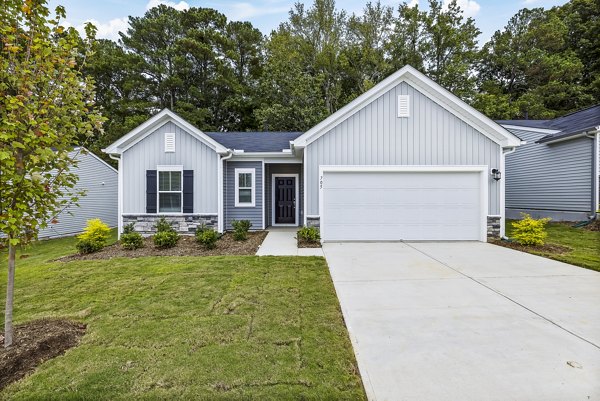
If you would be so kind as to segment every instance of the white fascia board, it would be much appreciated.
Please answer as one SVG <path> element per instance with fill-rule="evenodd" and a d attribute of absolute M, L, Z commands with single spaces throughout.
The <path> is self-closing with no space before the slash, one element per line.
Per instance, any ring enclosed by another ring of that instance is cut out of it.
<path fill-rule="evenodd" d="M 228 149 L 205 134 L 200 130 L 170 110 L 166 108 L 142 124 L 135 128 L 127 134 L 101 151 L 110 154 L 121 154 L 128 149 L 152 133 L 156 129 L 169 121 L 174 123 L 201 141 L 205 143 L 215 150 L 218 154 L 224 154 L 228 152 Z"/>
<path fill-rule="evenodd" d="M 556 130 L 539 128 L 530 127 L 526 126 L 522 126 L 505 124 L 501 124 L 501 126 L 507 129 L 512 129 L 524 131 L 541 133 L 546 134 L 554 134 L 562 132 L 560 130 Z"/>
<path fill-rule="evenodd" d="M 489 166 L 485 165 L 321 165 L 319 168 L 320 173 L 329 172 L 487 172 Z"/>
<path fill-rule="evenodd" d="M 478 130 L 496 143 L 503 147 L 521 146 L 521 140 L 516 136 L 486 116 L 464 102 L 456 96 L 411 66 L 406 65 L 360 96 L 303 134 L 292 142 L 294 147 L 303 148 L 326 133 L 342 121 L 348 118 L 395 86 L 404 81 L 445 107 L 447 110 Z"/>
<path fill-rule="evenodd" d="M 104 165 L 110 169 L 115 173 L 118 173 L 118 170 L 116 169 L 98 156 L 94 153 L 88 149 L 82 146 L 76 147 L 82 149 L 87 153 L 84 153 L 91 156 L 94 158 L 99 161 Z"/>

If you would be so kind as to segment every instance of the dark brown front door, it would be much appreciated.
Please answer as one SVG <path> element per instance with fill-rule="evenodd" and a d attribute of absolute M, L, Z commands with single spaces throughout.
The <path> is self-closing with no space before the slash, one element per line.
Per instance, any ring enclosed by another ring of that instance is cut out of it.
<path fill-rule="evenodd" d="M 296 208 L 295 202 L 296 184 L 296 177 L 275 177 L 275 224 L 295 224 Z"/>

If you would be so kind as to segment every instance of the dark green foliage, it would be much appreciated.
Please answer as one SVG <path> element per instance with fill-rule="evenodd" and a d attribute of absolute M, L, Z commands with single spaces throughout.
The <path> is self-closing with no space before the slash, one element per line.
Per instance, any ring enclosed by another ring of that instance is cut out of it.
<path fill-rule="evenodd" d="M 237 241 L 243 241 L 247 239 L 249 229 L 253 226 L 249 220 L 234 220 L 230 223 L 234 229 L 233 237 Z"/>
<path fill-rule="evenodd" d="M 174 231 L 162 231 L 156 233 L 153 237 L 153 241 L 156 247 L 162 249 L 175 247 L 179 239 L 179 235 Z"/>
<path fill-rule="evenodd" d="M 196 241 L 202 245 L 206 249 L 214 249 L 219 238 L 219 234 L 215 230 L 211 228 L 206 228 L 202 230 L 197 230 L 195 235 L 196 237 Z"/>
<path fill-rule="evenodd" d="M 302 227 L 297 231 L 297 235 L 299 240 L 303 240 L 309 242 L 316 243 L 320 241 L 320 232 L 318 228 L 316 227 L 308 227 L 304 226 L 306 227 Z"/>
<path fill-rule="evenodd" d="M 175 231 L 169 222 L 167 221 L 165 217 L 161 217 L 157 222 L 155 225 L 157 232 L 173 232 Z"/>
<path fill-rule="evenodd" d="M 143 239 L 142 235 L 134 230 L 134 223 L 129 224 L 124 226 L 123 231 L 121 235 L 120 242 L 121 246 L 125 249 L 132 250 L 144 247 Z"/>
<path fill-rule="evenodd" d="M 104 244 L 99 241 L 91 239 L 81 239 L 76 242 L 75 246 L 80 254 L 88 254 L 96 252 L 104 248 Z"/>

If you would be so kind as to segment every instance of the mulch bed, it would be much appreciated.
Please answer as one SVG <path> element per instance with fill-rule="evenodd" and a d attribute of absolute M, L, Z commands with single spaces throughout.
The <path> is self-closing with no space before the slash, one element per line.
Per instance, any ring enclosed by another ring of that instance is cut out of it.
<path fill-rule="evenodd" d="M 82 255 L 76 254 L 63 257 L 56 260 L 62 261 L 83 260 L 110 259 L 119 257 L 134 258 L 149 256 L 207 256 L 230 255 L 254 255 L 268 233 L 265 231 L 249 232 L 247 241 L 234 241 L 232 233 L 225 233 L 217 242 L 216 248 L 207 250 L 197 243 L 194 236 L 181 236 L 176 247 L 165 249 L 160 249 L 155 247 L 151 237 L 144 238 L 144 247 L 136 250 L 127 250 L 123 248 L 117 243 L 106 247 L 100 251 L 90 254 Z"/>
<path fill-rule="evenodd" d="M 541 246 L 530 246 L 522 245 L 516 242 L 512 242 L 504 240 L 493 239 L 489 239 L 489 242 L 497 245 L 525 252 L 533 253 L 534 252 L 542 253 L 559 254 L 563 254 L 572 251 L 572 249 L 568 247 L 555 244 L 551 244 L 547 243 Z"/>
<path fill-rule="evenodd" d="M 85 334 L 86 326 L 83 324 L 66 320 L 43 319 L 16 326 L 13 345 L 7 349 L 3 347 L 4 337 L 4 331 L 0 335 L 0 390 L 30 373 L 38 366 L 45 361 L 61 355 L 67 350 L 78 345 L 81 337 Z"/>
<path fill-rule="evenodd" d="M 321 246 L 320 242 L 316 242 L 308 241 L 304 239 L 299 239 L 298 238 L 297 243 L 298 248 L 321 248 Z"/>
<path fill-rule="evenodd" d="M 600 219 L 596 219 L 589 224 L 585 226 L 584 227 L 584 228 L 590 231 L 600 231 Z"/>

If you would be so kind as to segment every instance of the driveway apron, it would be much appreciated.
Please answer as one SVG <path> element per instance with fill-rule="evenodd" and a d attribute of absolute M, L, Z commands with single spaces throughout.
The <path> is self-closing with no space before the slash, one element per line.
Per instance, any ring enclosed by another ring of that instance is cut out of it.
<path fill-rule="evenodd" d="M 479 242 L 399 243 L 325 243 L 324 251 L 355 352 L 369 400 L 600 400 L 600 273 L 513 250 Z"/>

